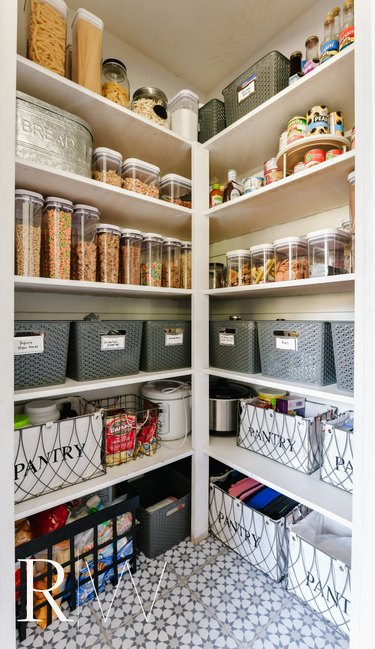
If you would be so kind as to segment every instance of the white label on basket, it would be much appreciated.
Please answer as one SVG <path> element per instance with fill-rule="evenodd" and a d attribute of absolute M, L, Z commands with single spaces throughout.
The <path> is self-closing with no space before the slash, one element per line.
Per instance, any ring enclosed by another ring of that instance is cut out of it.
<path fill-rule="evenodd" d="M 238 98 L 238 103 L 242 102 L 242 101 L 255 92 L 255 87 L 256 75 L 252 75 L 251 77 L 246 80 L 239 86 L 237 90 Z"/>
<path fill-rule="evenodd" d="M 276 349 L 287 350 L 298 351 L 298 338 L 294 337 L 277 337 L 276 335 L 275 340 Z"/>
<path fill-rule="evenodd" d="M 219 332 L 219 345 L 228 346 L 234 346 L 235 344 L 235 336 L 234 334 L 230 334 L 222 333 Z"/>
<path fill-rule="evenodd" d="M 159 414 L 157 430 L 157 434 L 161 437 L 170 433 L 170 404 L 161 402 L 157 403 L 159 410 Z"/>
<path fill-rule="evenodd" d="M 108 350 L 125 350 L 125 335 L 101 335 L 101 351 Z"/>
<path fill-rule="evenodd" d="M 165 346 L 183 345 L 183 333 L 179 333 L 181 334 L 165 334 Z"/>
<path fill-rule="evenodd" d="M 40 334 L 31 334 L 23 336 L 14 336 L 14 355 L 35 354 L 44 353 L 44 334 L 42 333 Z"/>

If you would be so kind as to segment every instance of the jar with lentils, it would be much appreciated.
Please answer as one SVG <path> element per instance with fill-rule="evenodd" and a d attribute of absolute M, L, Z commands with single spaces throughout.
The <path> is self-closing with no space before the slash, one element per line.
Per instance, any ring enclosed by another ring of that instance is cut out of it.
<path fill-rule="evenodd" d="M 141 285 L 145 286 L 162 287 L 162 256 L 163 238 L 161 235 L 153 233 L 144 233 L 141 245 Z"/>
<path fill-rule="evenodd" d="M 66 199 L 55 197 L 46 197 L 42 221 L 42 260 L 43 276 L 49 278 L 63 279 L 65 280 L 70 279 L 71 265 L 71 243 L 72 227 L 73 203 Z"/>
<path fill-rule="evenodd" d="M 181 241 L 177 239 L 168 237 L 164 238 L 162 256 L 162 286 L 169 288 L 180 288 L 180 265 Z"/>
<path fill-rule="evenodd" d="M 132 229 L 122 229 L 121 233 L 120 252 L 120 280 L 122 284 L 140 285 L 140 267 L 141 245 L 143 236 L 141 231 Z"/>
<path fill-rule="evenodd" d="M 15 190 L 15 274 L 20 276 L 39 277 L 40 273 L 41 243 L 41 231 L 42 211 L 44 202 L 42 194 L 22 189 Z"/>
<path fill-rule="evenodd" d="M 72 269 L 71 276 L 73 280 L 86 281 L 96 281 L 96 261 L 97 257 L 96 234 L 97 224 L 99 220 L 99 210 L 95 207 L 77 203 L 74 207 L 72 231 L 72 249 L 71 253 Z"/>
<path fill-rule="evenodd" d="M 97 225 L 97 280 L 101 282 L 112 283 L 118 283 L 119 275 L 119 254 L 121 230 L 119 227 L 114 225 L 101 223 Z"/>

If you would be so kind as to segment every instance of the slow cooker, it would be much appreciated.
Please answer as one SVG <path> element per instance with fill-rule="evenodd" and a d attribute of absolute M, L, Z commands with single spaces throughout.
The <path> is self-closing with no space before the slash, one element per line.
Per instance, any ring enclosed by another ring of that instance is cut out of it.
<path fill-rule="evenodd" d="M 250 386 L 245 386 L 222 379 L 216 382 L 210 384 L 209 393 L 209 422 L 210 434 L 223 436 L 236 435 L 238 429 L 240 409 L 239 404 L 240 399 L 256 396 L 256 391 Z"/>

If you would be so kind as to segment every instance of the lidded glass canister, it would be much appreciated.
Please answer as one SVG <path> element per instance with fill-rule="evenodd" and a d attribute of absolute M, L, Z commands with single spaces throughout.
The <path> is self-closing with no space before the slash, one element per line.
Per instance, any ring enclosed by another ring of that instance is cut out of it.
<path fill-rule="evenodd" d="M 144 233 L 141 245 L 141 285 L 160 287 L 162 286 L 162 256 L 163 238 L 161 235 L 154 233 Z"/>
<path fill-rule="evenodd" d="M 250 252 L 246 249 L 228 251 L 226 254 L 227 262 L 227 283 L 228 287 L 247 285 L 251 284 Z"/>
<path fill-rule="evenodd" d="M 166 237 L 163 242 L 162 263 L 162 286 L 170 288 L 179 288 L 180 284 L 180 255 L 182 243 L 178 239 Z"/>
<path fill-rule="evenodd" d="M 120 281 L 125 284 L 138 285 L 140 284 L 140 270 L 141 244 L 143 236 L 141 231 L 133 229 L 123 229 L 121 232 L 120 257 Z"/>
<path fill-rule="evenodd" d="M 126 108 L 130 108 L 130 87 L 128 79 L 126 66 L 120 61 L 116 59 L 107 59 L 102 62 L 102 95 L 108 99 Z"/>

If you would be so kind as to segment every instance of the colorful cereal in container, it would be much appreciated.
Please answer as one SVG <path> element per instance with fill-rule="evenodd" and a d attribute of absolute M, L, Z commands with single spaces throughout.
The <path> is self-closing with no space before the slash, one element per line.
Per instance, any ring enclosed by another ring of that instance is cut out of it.
<path fill-rule="evenodd" d="M 96 235 L 97 223 L 99 220 L 99 210 L 92 206 L 80 204 L 75 204 L 74 209 L 72 231 L 72 279 L 83 281 L 96 281 L 96 264 L 97 254 Z"/>
<path fill-rule="evenodd" d="M 119 254 L 121 229 L 117 226 L 109 224 L 97 224 L 97 278 L 99 282 L 118 283 L 119 275 Z"/>
<path fill-rule="evenodd" d="M 144 233 L 141 245 L 141 285 L 148 286 L 161 287 L 162 283 L 162 254 L 163 238 L 161 235 L 153 233 Z"/>
<path fill-rule="evenodd" d="M 71 253 L 71 243 L 72 225 L 73 203 L 66 199 L 55 197 L 47 197 L 45 203 L 42 222 L 42 265 L 44 277 L 60 279 L 70 279 Z"/>

